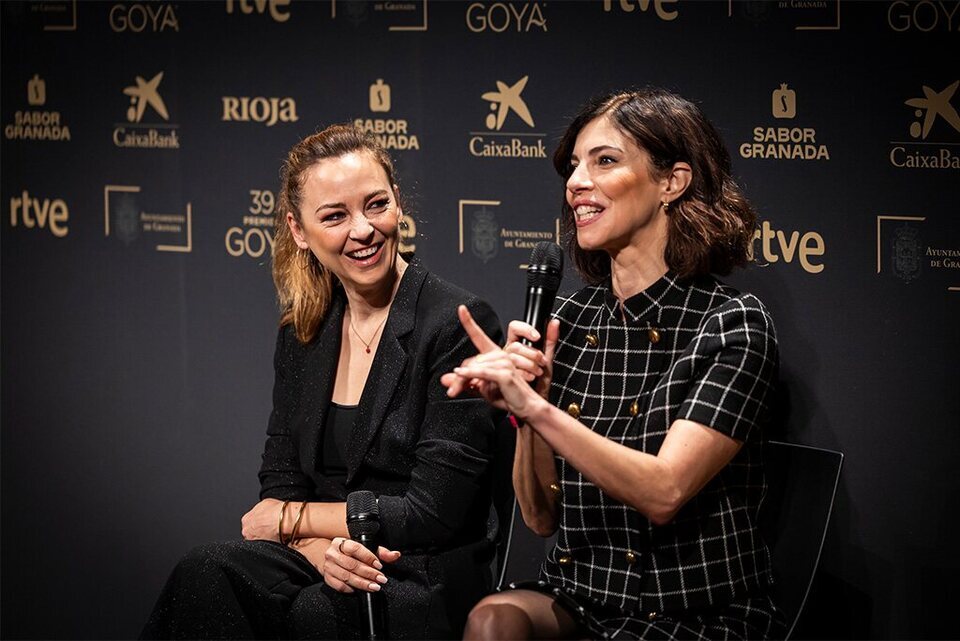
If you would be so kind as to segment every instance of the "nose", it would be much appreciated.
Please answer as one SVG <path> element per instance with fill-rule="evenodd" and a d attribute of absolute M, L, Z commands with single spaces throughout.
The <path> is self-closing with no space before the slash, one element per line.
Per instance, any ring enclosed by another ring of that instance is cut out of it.
<path fill-rule="evenodd" d="M 592 188 L 592 181 L 588 170 L 584 163 L 580 163 L 574 167 L 572 172 L 567 180 L 566 187 L 570 192 L 575 193 L 583 191 Z"/>
<path fill-rule="evenodd" d="M 374 228 L 365 215 L 361 213 L 351 215 L 350 238 L 361 242 L 369 240 L 374 232 Z"/>

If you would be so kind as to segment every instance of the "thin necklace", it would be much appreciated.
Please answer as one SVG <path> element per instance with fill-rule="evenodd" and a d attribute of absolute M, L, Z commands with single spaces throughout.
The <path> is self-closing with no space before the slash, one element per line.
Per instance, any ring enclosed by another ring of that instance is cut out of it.
<path fill-rule="evenodd" d="M 364 340 L 354 325 L 352 315 L 350 319 L 350 327 L 358 338 L 364 345 L 367 354 L 371 353 L 371 345 L 389 315 L 389 311 L 380 322 L 373 333 L 369 341 Z"/>

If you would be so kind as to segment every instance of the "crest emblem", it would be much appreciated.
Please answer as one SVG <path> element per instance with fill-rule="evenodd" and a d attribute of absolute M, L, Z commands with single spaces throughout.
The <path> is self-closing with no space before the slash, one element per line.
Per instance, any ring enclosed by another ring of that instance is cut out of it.
<path fill-rule="evenodd" d="M 484 207 L 474 214 L 472 224 L 472 253 L 485 264 L 498 253 L 498 244 L 499 226 L 493 213 Z"/>
<path fill-rule="evenodd" d="M 118 204 L 115 211 L 114 222 L 114 228 L 119 239 L 127 246 L 139 236 L 139 226 L 137 206 L 134 198 L 130 194 L 125 194 L 118 199 Z"/>
<path fill-rule="evenodd" d="M 906 283 L 916 279 L 920 274 L 922 249 L 918 229 L 905 225 L 897 229 L 893 242 L 892 265 L 895 274 Z"/>

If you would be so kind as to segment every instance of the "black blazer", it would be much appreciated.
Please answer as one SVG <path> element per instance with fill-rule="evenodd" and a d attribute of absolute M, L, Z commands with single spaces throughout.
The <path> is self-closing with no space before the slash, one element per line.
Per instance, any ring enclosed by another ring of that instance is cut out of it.
<path fill-rule="evenodd" d="M 383 591 L 391 614 L 391 637 L 458 636 L 471 606 L 489 590 L 492 553 L 486 527 L 491 499 L 491 460 L 494 454 L 494 426 L 488 406 L 482 399 L 449 399 L 438 378 L 477 352 L 457 321 L 456 306 L 465 303 L 480 326 L 499 343 L 502 335 L 498 318 L 487 303 L 427 272 L 415 259 L 403 274 L 361 398 L 345 464 L 347 468 L 346 493 L 363 488 L 378 495 L 381 526 L 379 543 L 404 555 L 384 570 L 389 579 Z M 345 501 L 344 488 L 322 475 L 322 431 L 332 394 L 340 347 L 346 295 L 336 286 L 333 301 L 315 339 L 305 346 L 298 341 L 290 324 L 281 328 L 276 347 L 274 401 L 260 474 L 261 498 L 319 501 Z"/>

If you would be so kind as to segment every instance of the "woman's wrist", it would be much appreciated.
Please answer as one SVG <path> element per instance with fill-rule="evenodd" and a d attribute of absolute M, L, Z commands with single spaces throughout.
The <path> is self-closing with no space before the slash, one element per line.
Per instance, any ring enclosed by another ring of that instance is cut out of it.
<path fill-rule="evenodd" d="M 543 423 L 546 416 L 552 407 L 548 401 L 538 395 L 528 403 L 522 416 L 517 415 L 517 420 L 521 425 L 525 424 L 537 429 L 537 425 Z"/>

